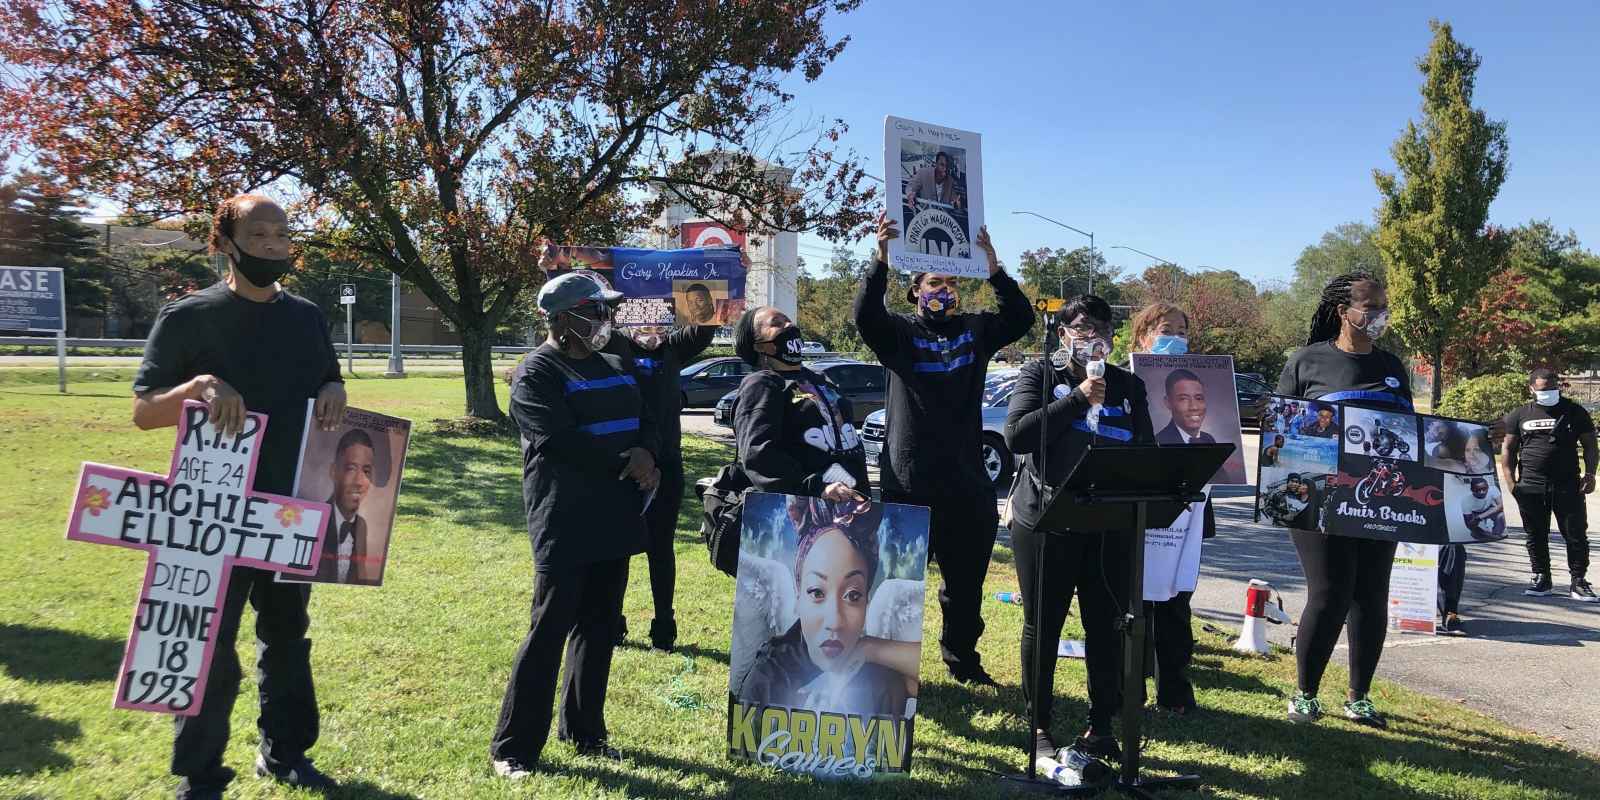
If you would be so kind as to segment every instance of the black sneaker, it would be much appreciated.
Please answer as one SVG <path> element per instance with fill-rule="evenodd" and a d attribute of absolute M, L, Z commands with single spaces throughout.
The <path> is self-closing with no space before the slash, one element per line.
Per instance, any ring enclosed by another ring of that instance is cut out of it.
<path fill-rule="evenodd" d="M 606 740 L 583 742 L 573 741 L 578 756 L 599 758 L 619 762 L 623 760 L 622 753 L 617 749 L 609 745 Z"/>
<path fill-rule="evenodd" d="M 649 632 L 652 650 L 667 653 L 673 652 L 677 633 L 677 627 L 674 617 L 652 619 Z"/>
<path fill-rule="evenodd" d="M 1114 762 L 1122 762 L 1122 752 L 1115 736 L 1111 734 L 1095 734 L 1091 732 L 1076 740 L 1070 749 L 1079 750 L 1089 755 Z"/>
<path fill-rule="evenodd" d="M 335 781 L 319 771 L 309 758 L 303 757 L 296 763 L 281 767 L 269 767 L 264 756 L 258 753 L 256 757 L 255 766 L 256 776 L 264 778 L 270 777 L 277 782 L 291 787 L 315 790 L 324 790 L 336 788 Z"/>
<path fill-rule="evenodd" d="M 1110 782 L 1115 777 L 1115 769 L 1082 748 L 1083 740 L 1079 740 L 1073 746 L 1060 748 L 1055 755 L 1056 761 L 1078 776 L 1080 785 L 1092 786 Z"/>
<path fill-rule="evenodd" d="M 1593 589 L 1587 581 L 1582 579 L 1576 579 L 1572 581 L 1570 588 L 1570 597 L 1575 600 L 1582 602 L 1600 602 L 1600 597 L 1597 596 Z"/>
<path fill-rule="evenodd" d="M 1445 617 L 1438 625 L 1437 632 L 1446 635 L 1453 635 L 1457 636 L 1464 635 L 1463 623 L 1458 614 L 1454 613 L 1449 613 Z"/>
<path fill-rule="evenodd" d="M 236 775 L 234 770 L 222 766 L 216 773 L 202 777 L 185 777 L 181 779 L 175 793 L 175 800 L 221 800 L 226 787 Z"/>
<path fill-rule="evenodd" d="M 949 668 L 952 676 L 957 682 L 971 686 L 985 686 L 998 688 L 999 685 L 980 664 L 973 664 L 959 667 L 953 666 Z"/>
<path fill-rule="evenodd" d="M 1373 703 L 1366 697 L 1358 700 L 1344 702 L 1344 710 L 1346 718 L 1357 724 L 1378 729 L 1387 729 L 1387 723 L 1386 718 L 1378 712 Z"/>
<path fill-rule="evenodd" d="M 1549 574 L 1545 573 L 1533 573 L 1529 586 L 1522 593 L 1527 596 L 1534 596 L 1538 597 L 1549 596 L 1551 593 L 1553 583 Z"/>

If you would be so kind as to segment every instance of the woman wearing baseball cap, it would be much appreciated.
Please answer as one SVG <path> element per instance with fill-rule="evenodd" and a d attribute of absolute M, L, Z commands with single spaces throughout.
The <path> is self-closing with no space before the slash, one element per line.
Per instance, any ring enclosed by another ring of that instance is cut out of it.
<path fill-rule="evenodd" d="M 611 340 L 612 304 L 622 297 L 585 272 L 573 272 L 548 280 L 537 296 L 538 309 L 548 322 L 549 339 L 524 359 L 512 377 L 511 414 L 519 429 L 523 458 L 523 490 L 536 573 L 531 626 L 516 656 L 490 750 L 495 773 L 512 780 L 526 777 L 536 766 L 552 722 L 552 705 L 564 650 L 567 662 L 558 737 L 573 744 L 579 754 L 620 760 L 621 754 L 609 745 L 603 709 L 631 556 L 645 550 L 645 514 L 661 476 L 654 460 L 659 444 L 653 404 L 644 403 L 633 368 L 617 355 L 601 352 Z"/>

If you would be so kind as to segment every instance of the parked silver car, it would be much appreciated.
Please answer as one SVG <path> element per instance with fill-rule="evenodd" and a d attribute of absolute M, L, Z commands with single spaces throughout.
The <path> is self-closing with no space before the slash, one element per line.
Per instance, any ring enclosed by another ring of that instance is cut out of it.
<path fill-rule="evenodd" d="M 985 401 L 982 410 L 982 460 L 989 477 L 998 491 L 1008 488 L 1015 468 L 1014 457 L 1005 443 L 1004 430 L 1010 397 L 1015 383 L 1015 371 L 1008 371 L 1012 374 L 997 373 L 991 377 L 985 391 Z M 867 416 L 863 424 L 861 433 L 869 465 L 877 465 L 886 435 L 886 409 L 881 409 Z"/>

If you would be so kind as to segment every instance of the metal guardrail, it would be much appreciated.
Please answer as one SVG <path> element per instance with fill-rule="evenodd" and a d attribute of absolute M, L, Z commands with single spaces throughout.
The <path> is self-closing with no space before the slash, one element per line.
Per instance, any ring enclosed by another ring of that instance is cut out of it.
<path fill-rule="evenodd" d="M 70 338 L 66 338 L 66 347 L 72 348 L 144 349 L 145 339 Z M 402 343 L 400 349 L 403 354 L 431 355 L 446 354 L 460 355 L 461 345 L 409 345 Z M 55 348 L 57 341 L 54 337 L 0 337 L 0 345 L 34 346 Z M 390 344 L 355 344 L 350 347 L 355 353 L 389 355 L 391 348 Z M 493 346 L 492 351 L 498 354 L 522 354 L 530 352 L 535 348 L 524 346 Z M 345 344 L 336 342 L 334 348 L 342 354 L 345 349 Z"/>

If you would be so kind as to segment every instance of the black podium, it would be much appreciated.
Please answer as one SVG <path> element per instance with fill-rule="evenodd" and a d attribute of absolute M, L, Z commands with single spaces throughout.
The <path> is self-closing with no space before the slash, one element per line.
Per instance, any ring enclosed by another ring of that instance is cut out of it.
<path fill-rule="evenodd" d="M 1046 535 L 1076 535 L 1069 531 L 1128 531 L 1132 534 L 1128 601 L 1123 620 L 1124 675 L 1121 737 L 1124 757 L 1118 779 L 1109 787 L 1129 796 L 1155 800 L 1148 790 L 1164 788 L 1199 788 L 1200 777 L 1192 775 L 1145 780 L 1139 778 L 1143 702 L 1145 621 L 1143 599 L 1145 535 L 1147 528 L 1170 526 L 1188 505 L 1206 499 L 1202 490 L 1236 448 L 1231 443 L 1181 446 L 1131 445 L 1096 446 L 1087 449 L 1060 487 L 1044 487 L 1046 508 L 1037 526 L 1040 552 L 1033 591 L 1041 603 Z M 1033 787 L 1073 797 L 1105 791 L 1104 787 L 1068 787 L 1036 780 L 1032 726 L 1030 722 L 1026 747 L 1029 768 L 1026 782 Z M 1041 686 L 1045 660 L 1057 658 L 1040 643 L 1035 649 L 1035 686 Z"/>

